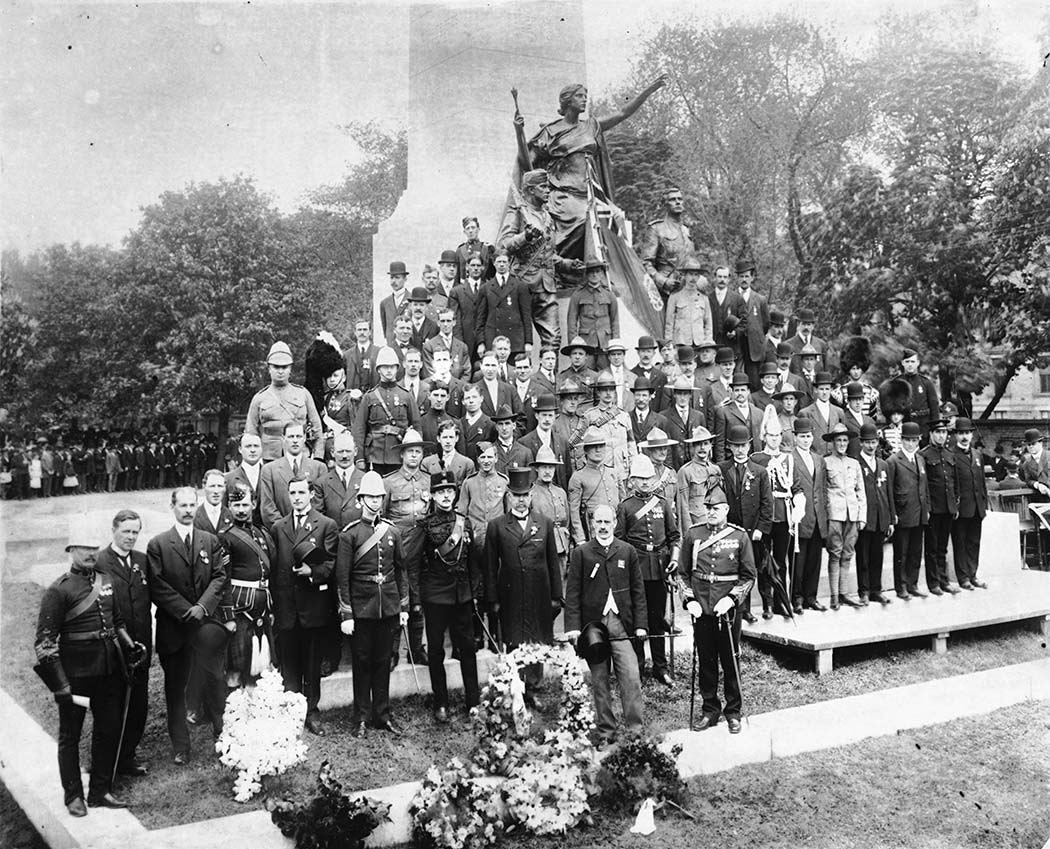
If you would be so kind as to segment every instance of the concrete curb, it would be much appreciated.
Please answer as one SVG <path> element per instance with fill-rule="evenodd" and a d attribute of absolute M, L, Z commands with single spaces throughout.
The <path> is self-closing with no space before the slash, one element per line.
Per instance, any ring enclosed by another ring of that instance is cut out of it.
<path fill-rule="evenodd" d="M 741 766 L 830 748 L 961 718 L 980 715 L 1031 700 L 1050 700 L 1050 658 L 776 711 L 746 719 L 743 733 L 730 738 L 724 722 L 703 733 L 678 730 L 665 735 L 665 745 L 682 744 L 678 765 L 684 778 L 715 773 Z M 62 803 L 56 758 L 42 758 L 41 753 L 55 751 L 55 741 L 1 689 L 0 712 L 7 719 L 8 733 L 0 737 L 0 777 L 51 847 L 95 849 L 120 845 L 129 849 L 173 849 L 217 847 L 228 849 L 288 849 L 292 844 L 274 827 L 266 810 L 149 831 L 128 811 L 93 810 L 86 819 L 69 817 Z M 412 833 L 408 807 L 421 786 L 418 780 L 359 793 L 391 804 L 391 823 L 374 833 L 367 844 L 377 847 L 409 842 Z"/>

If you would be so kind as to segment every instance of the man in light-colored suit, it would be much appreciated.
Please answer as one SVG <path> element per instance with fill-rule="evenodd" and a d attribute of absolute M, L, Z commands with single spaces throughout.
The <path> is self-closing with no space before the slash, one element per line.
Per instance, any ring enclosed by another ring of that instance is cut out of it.
<path fill-rule="evenodd" d="M 272 531 L 276 522 L 291 511 L 291 503 L 288 497 L 288 483 L 294 476 L 303 476 L 310 484 L 318 481 L 327 474 L 327 467 L 321 462 L 305 455 L 303 449 L 305 439 L 302 426 L 294 422 L 288 422 L 284 429 L 284 456 L 265 465 L 260 476 L 260 495 L 262 520 L 265 528 Z"/>
<path fill-rule="evenodd" d="M 322 500 L 321 512 L 336 523 L 337 527 L 341 529 L 362 516 L 357 496 L 363 472 L 355 466 L 356 447 L 351 434 L 345 431 L 336 435 L 333 448 L 335 468 L 329 470 L 321 480 Z"/>

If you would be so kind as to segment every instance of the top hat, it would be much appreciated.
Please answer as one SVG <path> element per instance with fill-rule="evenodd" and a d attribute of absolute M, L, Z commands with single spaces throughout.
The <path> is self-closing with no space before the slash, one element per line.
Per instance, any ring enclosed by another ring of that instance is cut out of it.
<path fill-rule="evenodd" d="M 302 540 L 293 547 L 293 555 L 294 561 L 298 564 L 317 565 L 325 562 L 331 559 L 323 546 L 319 547 L 313 538 L 307 537 Z"/>
<path fill-rule="evenodd" d="M 596 620 L 588 623 L 584 626 L 578 639 L 576 645 L 577 654 L 590 664 L 601 664 L 607 662 L 611 654 L 611 646 L 607 627 L 600 621 Z"/>
<path fill-rule="evenodd" d="M 531 468 L 514 466 L 507 469 L 506 473 L 509 479 L 507 490 L 513 494 L 525 494 L 531 491 L 534 471 Z"/>
<path fill-rule="evenodd" d="M 748 444 L 751 440 L 751 434 L 749 428 L 743 425 L 733 425 L 728 430 L 726 440 L 727 444 Z"/>

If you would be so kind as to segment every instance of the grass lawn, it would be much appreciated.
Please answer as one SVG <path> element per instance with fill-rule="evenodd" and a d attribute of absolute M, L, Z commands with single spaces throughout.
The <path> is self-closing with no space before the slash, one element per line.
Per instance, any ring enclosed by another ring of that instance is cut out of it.
<path fill-rule="evenodd" d="M 1045 641 L 1027 625 L 1015 624 L 953 634 L 948 655 L 938 656 L 927 650 L 928 640 L 915 640 L 837 651 L 835 671 L 818 679 L 811 671 L 808 657 L 781 651 L 772 654 L 744 641 L 741 667 L 746 712 L 752 714 L 1046 657 Z M 396 740 L 376 732 L 362 742 L 349 737 L 349 709 L 325 711 L 326 738 L 306 737 L 310 745 L 307 765 L 283 778 L 275 791 L 290 796 L 312 793 L 317 769 L 323 759 L 331 760 L 340 779 L 351 789 L 364 789 L 421 778 L 430 764 L 468 753 L 475 741 L 465 716 L 459 712 L 450 727 L 438 728 L 430 717 L 428 707 L 421 698 L 413 697 L 394 703 L 395 717 L 407 733 Z M 192 729 L 195 757 L 188 767 L 177 768 L 170 763 L 171 751 L 166 733 L 161 670 L 156 662 L 151 672 L 151 714 L 139 756 L 150 763 L 150 777 L 122 784 L 119 790 L 148 828 L 155 828 L 242 812 L 262 805 L 260 798 L 244 806 L 231 800 L 232 775 L 210 751 L 210 730 Z M 35 622 L 42 589 L 32 584 L 2 584 L 0 645 L 4 648 L 0 683 L 53 737 L 57 732 L 57 714 L 52 699 L 32 671 Z M 678 640 L 677 683 L 672 691 L 647 681 L 644 688 L 648 721 L 656 734 L 688 726 L 690 658 L 687 639 Z M 760 824 L 766 820 L 760 795 L 746 804 L 745 819 Z M 822 796 L 805 802 L 822 805 Z"/>

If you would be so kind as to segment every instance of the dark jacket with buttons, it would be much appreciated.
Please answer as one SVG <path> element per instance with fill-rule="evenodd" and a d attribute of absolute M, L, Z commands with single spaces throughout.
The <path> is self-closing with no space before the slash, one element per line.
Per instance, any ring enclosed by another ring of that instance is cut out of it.
<path fill-rule="evenodd" d="M 626 542 L 633 547 L 637 554 L 643 579 L 656 581 L 664 579 L 672 548 L 680 543 L 680 534 L 673 506 L 657 495 L 647 496 L 631 495 L 617 506 L 615 537 Z"/>
<path fill-rule="evenodd" d="M 409 601 L 408 578 L 400 531 L 387 520 L 378 519 L 375 525 L 360 519 L 350 524 L 339 536 L 336 568 L 340 619 L 385 619 L 408 611 Z"/>

